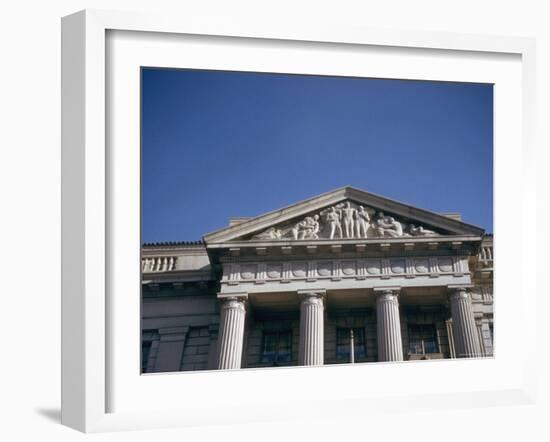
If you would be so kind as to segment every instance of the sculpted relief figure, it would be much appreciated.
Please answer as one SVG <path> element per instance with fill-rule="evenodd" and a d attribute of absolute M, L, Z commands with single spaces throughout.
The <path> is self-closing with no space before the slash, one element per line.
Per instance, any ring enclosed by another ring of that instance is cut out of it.
<path fill-rule="evenodd" d="M 320 227 L 318 220 L 320 215 L 315 215 L 312 217 L 307 217 L 303 220 L 295 224 L 291 230 L 292 234 L 294 240 L 303 239 L 319 239 L 318 234 Z"/>
<path fill-rule="evenodd" d="M 281 240 L 285 239 L 300 240 L 335 239 L 350 239 L 354 238 L 363 239 L 370 237 L 384 237 L 435 236 L 440 234 L 432 230 L 412 224 L 404 225 L 393 217 L 380 212 L 376 213 L 375 209 L 358 205 L 349 201 L 345 201 L 330 207 L 325 208 L 317 213 L 306 216 L 300 220 L 272 227 L 254 236 L 253 239 L 260 240 Z"/>
<path fill-rule="evenodd" d="M 309 239 L 317 239 L 319 238 L 318 234 L 320 229 L 319 218 L 319 214 L 318 216 L 317 214 L 312 217 L 307 217 L 306 219 L 307 229 L 306 238 Z"/>
<path fill-rule="evenodd" d="M 410 234 L 413 236 L 433 236 L 438 234 L 436 232 L 432 230 L 426 229 L 421 226 L 416 227 L 414 224 L 410 224 L 408 229 Z"/>
<path fill-rule="evenodd" d="M 356 211 L 355 216 L 356 220 L 355 221 L 355 229 L 357 238 L 367 238 L 367 233 L 369 226 L 370 218 L 369 213 L 365 210 L 363 206 L 359 206 L 359 210 Z"/>
<path fill-rule="evenodd" d="M 343 216 L 344 226 L 345 238 L 354 238 L 354 227 L 355 215 L 357 211 L 355 208 L 352 208 L 350 202 L 348 201 L 345 207 L 341 209 Z"/>
<path fill-rule="evenodd" d="M 333 239 L 337 230 L 341 239 L 343 236 L 342 231 L 341 220 L 340 222 L 341 216 L 341 212 L 337 211 L 335 207 L 332 207 L 330 211 L 328 212 L 327 216 L 327 221 L 330 228 L 330 239 Z"/>
<path fill-rule="evenodd" d="M 265 231 L 254 236 L 253 238 L 256 239 L 278 239 L 282 238 L 282 232 L 278 229 L 274 227 L 271 227 Z"/>
<path fill-rule="evenodd" d="M 379 212 L 377 221 L 376 222 L 376 230 L 379 235 L 383 237 L 384 236 L 399 237 L 403 236 L 403 229 L 402 225 L 391 216 L 386 216 L 381 212 Z"/>

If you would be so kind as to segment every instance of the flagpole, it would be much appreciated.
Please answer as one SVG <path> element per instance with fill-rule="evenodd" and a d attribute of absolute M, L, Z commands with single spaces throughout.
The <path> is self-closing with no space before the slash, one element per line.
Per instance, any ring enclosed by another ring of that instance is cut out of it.
<path fill-rule="evenodd" d="M 355 362 L 354 345 L 354 336 L 353 329 L 350 329 L 350 363 L 354 363 Z"/>

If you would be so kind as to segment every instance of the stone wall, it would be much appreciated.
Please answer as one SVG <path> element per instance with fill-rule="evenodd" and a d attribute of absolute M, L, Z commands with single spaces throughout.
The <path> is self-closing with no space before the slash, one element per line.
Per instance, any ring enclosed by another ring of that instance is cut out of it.
<path fill-rule="evenodd" d="M 149 356 L 145 372 L 165 372 L 212 369 L 216 367 L 216 347 L 219 319 L 219 307 L 215 291 L 203 285 L 202 289 L 193 283 L 175 289 L 172 285 L 166 286 L 162 284 L 156 289 L 144 288 L 142 303 L 142 335 L 145 346 L 150 345 Z"/>

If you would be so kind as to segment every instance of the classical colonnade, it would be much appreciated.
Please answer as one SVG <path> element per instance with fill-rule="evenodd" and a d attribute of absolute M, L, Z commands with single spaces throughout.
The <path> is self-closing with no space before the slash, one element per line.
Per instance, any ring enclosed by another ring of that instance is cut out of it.
<path fill-rule="evenodd" d="M 247 297 L 245 293 L 221 298 L 221 312 L 218 342 L 218 369 L 241 369 L 244 335 Z M 300 303 L 300 324 L 299 365 L 324 365 L 324 323 L 325 291 L 299 291 Z M 375 288 L 376 303 L 378 361 L 403 361 L 403 353 L 399 308 L 399 288 Z M 480 357 L 482 353 L 473 312 L 470 294 L 465 287 L 449 288 L 449 300 L 451 313 L 453 337 L 456 357 Z"/>

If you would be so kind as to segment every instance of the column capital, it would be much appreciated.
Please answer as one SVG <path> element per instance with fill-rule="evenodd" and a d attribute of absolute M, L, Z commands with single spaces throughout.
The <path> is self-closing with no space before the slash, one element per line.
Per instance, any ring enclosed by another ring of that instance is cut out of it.
<path fill-rule="evenodd" d="M 246 307 L 248 299 L 248 293 L 244 292 L 238 293 L 227 293 L 223 294 L 218 292 L 218 300 L 220 301 L 222 309 L 240 309 L 246 312 Z"/>
<path fill-rule="evenodd" d="M 401 288 L 400 286 L 393 286 L 389 287 L 377 287 L 373 289 L 375 295 L 377 299 L 380 298 L 385 298 L 389 299 L 390 297 L 394 298 L 393 297 L 397 298 L 399 296 Z"/>
<path fill-rule="evenodd" d="M 226 293 L 218 292 L 217 294 L 217 298 L 221 300 L 232 298 L 244 298 L 245 301 L 248 297 L 248 293 L 246 292 L 242 292 Z"/>
<path fill-rule="evenodd" d="M 464 285 L 447 285 L 447 293 L 449 300 L 458 299 L 466 299 L 470 297 L 470 289 L 475 285 L 471 284 Z"/>
<path fill-rule="evenodd" d="M 319 302 L 323 303 L 325 299 L 326 295 L 326 290 L 322 289 L 318 290 L 298 290 L 297 293 L 299 298 L 301 302 L 310 302 L 312 303 Z"/>

